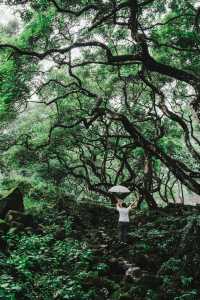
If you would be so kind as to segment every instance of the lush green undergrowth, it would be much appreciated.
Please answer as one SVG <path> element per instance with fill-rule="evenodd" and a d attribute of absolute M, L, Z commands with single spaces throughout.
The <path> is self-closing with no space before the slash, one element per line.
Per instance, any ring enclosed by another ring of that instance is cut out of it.
<path fill-rule="evenodd" d="M 167 208 L 155 211 L 137 212 L 132 218 L 130 232 L 129 244 L 125 246 L 119 244 L 117 234 L 117 215 L 113 209 L 82 205 L 80 206 L 69 206 L 64 210 L 60 211 L 54 206 L 50 207 L 40 206 L 30 208 L 36 221 L 43 229 L 42 233 L 11 231 L 7 232 L 3 239 L 7 242 L 7 248 L 5 252 L 1 252 L 0 261 L 1 274 L 0 281 L 0 300 L 35 299 L 48 300 L 52 299 L 93 300 L 109 299 L 114 300 L 142 299 L 153 300 L 163 299 L 186 300 L 199 299 L 200 295 L 199 289 L 200 271 L 200 215 L 198 209 L 190 208 Z"/>

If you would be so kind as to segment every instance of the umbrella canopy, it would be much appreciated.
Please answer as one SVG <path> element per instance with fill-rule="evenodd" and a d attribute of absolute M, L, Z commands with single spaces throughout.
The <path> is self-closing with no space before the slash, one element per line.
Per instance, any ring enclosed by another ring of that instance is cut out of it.
<path fill-rule="evenodd" d="M 130 193 L 130 190 L 126 187 L 121 185 L 117 185 L 115 186 L 114 186 L 108 190 L 109 192 L 114 193 Z"/>

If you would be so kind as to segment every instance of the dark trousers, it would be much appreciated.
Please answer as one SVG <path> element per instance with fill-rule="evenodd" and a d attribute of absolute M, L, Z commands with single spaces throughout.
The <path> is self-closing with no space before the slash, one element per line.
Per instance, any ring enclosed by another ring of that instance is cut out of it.
<path fill-rule="evenodd" d="M 120 239 L 120 241 L 121 241 L 125 243 L 127 242 L 128 233 L 129 223 L 130 222 L 119 222 Z"/>

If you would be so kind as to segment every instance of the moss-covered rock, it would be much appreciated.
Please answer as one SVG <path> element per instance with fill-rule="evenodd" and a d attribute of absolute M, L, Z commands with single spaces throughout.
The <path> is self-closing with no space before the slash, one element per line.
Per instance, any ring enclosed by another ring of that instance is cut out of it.
<path fill-rule="evenodd" d="M 20 187 L 15 187 L 7 192 L 0 200 L 0 218 L 4 218 L 10 209 L 11 210 L 20 211 L 24 211 L 23 195 L 19 188 Z"/>

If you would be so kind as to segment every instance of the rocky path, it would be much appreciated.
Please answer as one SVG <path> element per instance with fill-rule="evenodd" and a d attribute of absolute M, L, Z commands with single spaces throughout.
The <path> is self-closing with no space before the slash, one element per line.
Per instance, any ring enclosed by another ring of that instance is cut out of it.
<path fill-rule="evenodd" d="M 92 250 L 96 258 L 97 263 L 106 264 L 107 267 L 102 274 L 114 282 L 119 284 L 121 289 L 120 297 L 115 299 L 125 300 L 160 299 L 166 300 L 180 299 L 175 296 L 180 295 L 181 299 L 200 299 L 192 296 L 198 294 L 198 281 L 192 279 L 191 283 L 185 284 L 184 280 L 191 280 L 196 269 L 196 264 L 200 265 L 199 248 L 200 218 L 199 207 L 172 207 L 168 208 L 150 212 L 137 212 L 137 214 L 132 216 L 129 233 L 129 238 L 128 245 L 124 245 L 119 242 L 118 237 L 117 221 L 118 216 L 113 209 L 106 209 L 98 210 L 98 214 L 94 217 L 96 210 L 88 210 L 87 225 L 84 221 L 84 227 L 80 226 L 78 230 L 82 232 L 82 236 L 87 244 Z M 200 271 L 198 275 L 200 279 Z"/>
<path fill-rule="evenodd" d="M 157 286 L 161 284 L 161 281 L 154 272 L 155 267 L 151 268 L 154 263 L 154 257 L 149 258 L 148 254 L 140 251 L 138 242 L 140 242 L 140 238 L 134 232 L 136 228 L 133 222 L 131 223 L 128 244 L 121 243 L 118 238 L 119 235 L 117 225 L 118 214 L 113 210 L 106 210 L 102 209 L 103 211 L 95 220 L 95 225 L 93 224 L 93 217 L 91 218 L 87 215 L 87 222 L 80 220 L 74 224 L 79 224 L 76 229 L 79 231 L 78 237 L 82 237 L 94 254 L 96 258 L 96 263 L 100 264 L 104 264 L 108 267 L 102 273 L 103 276 L 108 276 L 110 280 L 119 284 L 120 284 L 124 298 L 122 297 L 119 299 L 127 299 L 125 300 L 133 299 L 129 289 L 139 286 L 141 289 L 143 285 L 146 285 L 145 289 L 147 289 L 149 285 Z M 134 299 L 145 299 L 138 296 L 139 297 Z"/>

